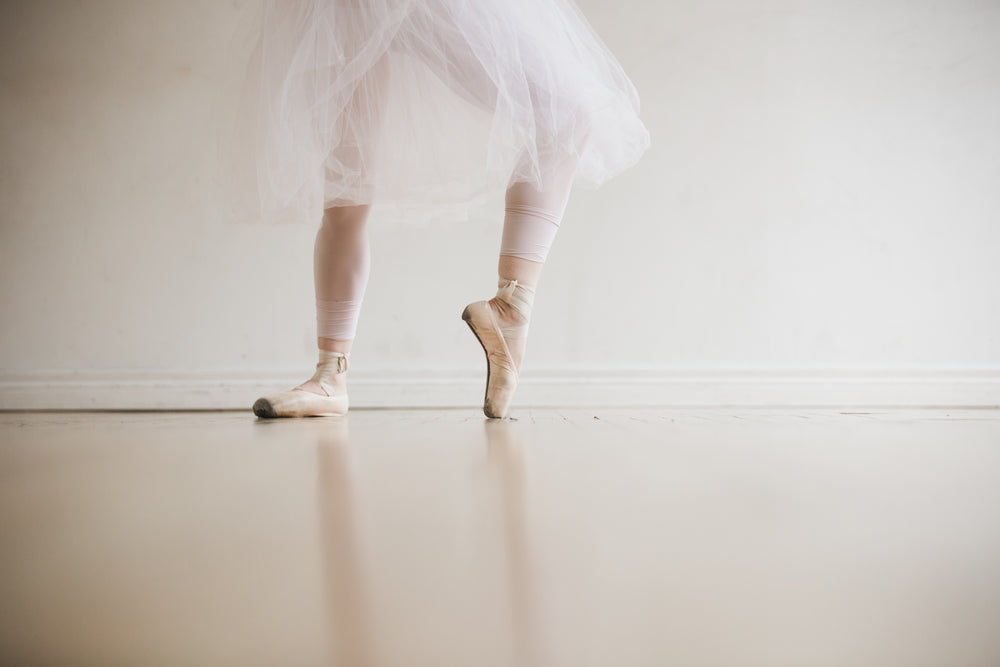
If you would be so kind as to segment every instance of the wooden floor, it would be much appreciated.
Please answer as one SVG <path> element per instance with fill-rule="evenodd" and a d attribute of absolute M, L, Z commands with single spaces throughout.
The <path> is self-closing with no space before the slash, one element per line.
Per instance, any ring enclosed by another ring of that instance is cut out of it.
<path fill-rule="evenodd" d="M 342 418 L 262 422 L 245 413 L 0 414 L 0 665 L 109 665 L 573 666 L 951 667 L 1000 665 L 1000 411 L 657 410 L 521 410 L 518 421 L 486 422 L 474 411 L 358 411 Z"/>

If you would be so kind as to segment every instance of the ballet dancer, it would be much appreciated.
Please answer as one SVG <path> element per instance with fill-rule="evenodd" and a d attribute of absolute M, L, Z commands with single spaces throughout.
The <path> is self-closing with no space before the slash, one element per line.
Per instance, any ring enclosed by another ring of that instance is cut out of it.
<path fill-rule="evenodd" d="M 314 248 L 314 277 L 319 361 L 312 377 L 294 389 L 259 398 L 252 410 L 260 418 L 344 415 L 349 407 L 347 384 L 350 357 L 370 268 L 368 221 L 375 198 L 419 199 L 430 208 L 445 200 L 473 196 L 472 188 L 488 187 L 503 178 L 506 190 L 496 296 L 467 305 L 461 315 L 485 352 L 488 370 L 483 411 L 488 418 L 507 418 L 522 366 L 535 293 L 547 256 L 561 223 L 574 181 L 596 186 L 635 163 L 649 145 L 649 135 L 638 116 L 638 97 L 631 82 L 570 0 L 266 0 L 256 56 L 259 71 L 258 172 L 262 209 L 268 201 L 286 204 L 295 197 L 322 197 L 323 213 Z M 461 126 L 467 118 L 487 129 L 486 150 L 456 157 L 455 143 L 446 140 L 448 127 Z M 470 186 L 468 193 L 447 186 Z"/>

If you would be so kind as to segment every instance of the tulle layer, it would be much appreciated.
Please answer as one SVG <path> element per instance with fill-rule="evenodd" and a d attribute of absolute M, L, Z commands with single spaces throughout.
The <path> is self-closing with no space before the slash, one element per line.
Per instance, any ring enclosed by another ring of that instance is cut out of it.
<path fill-rule="evenodd" d="M 649 145 L 649 134 L 640 119 L 637 90 L 570 0 L 264 0 L 240 125 L 254 134 L 254 184 L 263 218 L 281 210 L 315 210 L 338 205 L 390 202 L 399 210 L 428 210 L 500 191 L 511 182 L 529 182 L 544 190 L 552 166 L 568 159 L 578 161 L 576 183 L 596 187 L 636 162 Z"/>

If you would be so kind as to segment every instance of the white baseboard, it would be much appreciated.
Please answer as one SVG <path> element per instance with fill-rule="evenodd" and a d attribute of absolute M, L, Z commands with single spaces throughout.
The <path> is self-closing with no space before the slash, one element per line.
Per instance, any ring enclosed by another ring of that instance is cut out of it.
<path fill-rule="evenodd" d="M 1000 368 L 981 369 L 843 370 L 623 370 L 536 371 L 523 376 L 515 402 L 520 407 L 591 406 L 800 406 L 1000 407 Z M 256 374 L 242 373 L 64 373 L 0 374 L 0 410 L 152 410 L 247 409 L 258 396 L 287 388 L 302 380 L 295 374 L 270 371 Z M 369 376 L 355 372 L 350 381 L 352 408 L 474 407 L 481 404 L 485 379 L 479 374 Z"/>

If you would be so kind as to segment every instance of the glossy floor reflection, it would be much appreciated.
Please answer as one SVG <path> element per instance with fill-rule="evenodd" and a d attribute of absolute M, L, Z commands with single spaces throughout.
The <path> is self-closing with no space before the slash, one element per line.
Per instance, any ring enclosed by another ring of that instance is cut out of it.
<path fill-rule="evenodd" d="M 486 422 L 473 411 L 357 411 L 345 418 L 260 422 L 245 414 L 0 414 L 0 665 L 111 665 L 584 666 L 625 665 L 776 666 L 999 665 L 1000 646 L 1000 411 L 956 411 L 604 410 L 522 410 L 519 421 Z"/>

